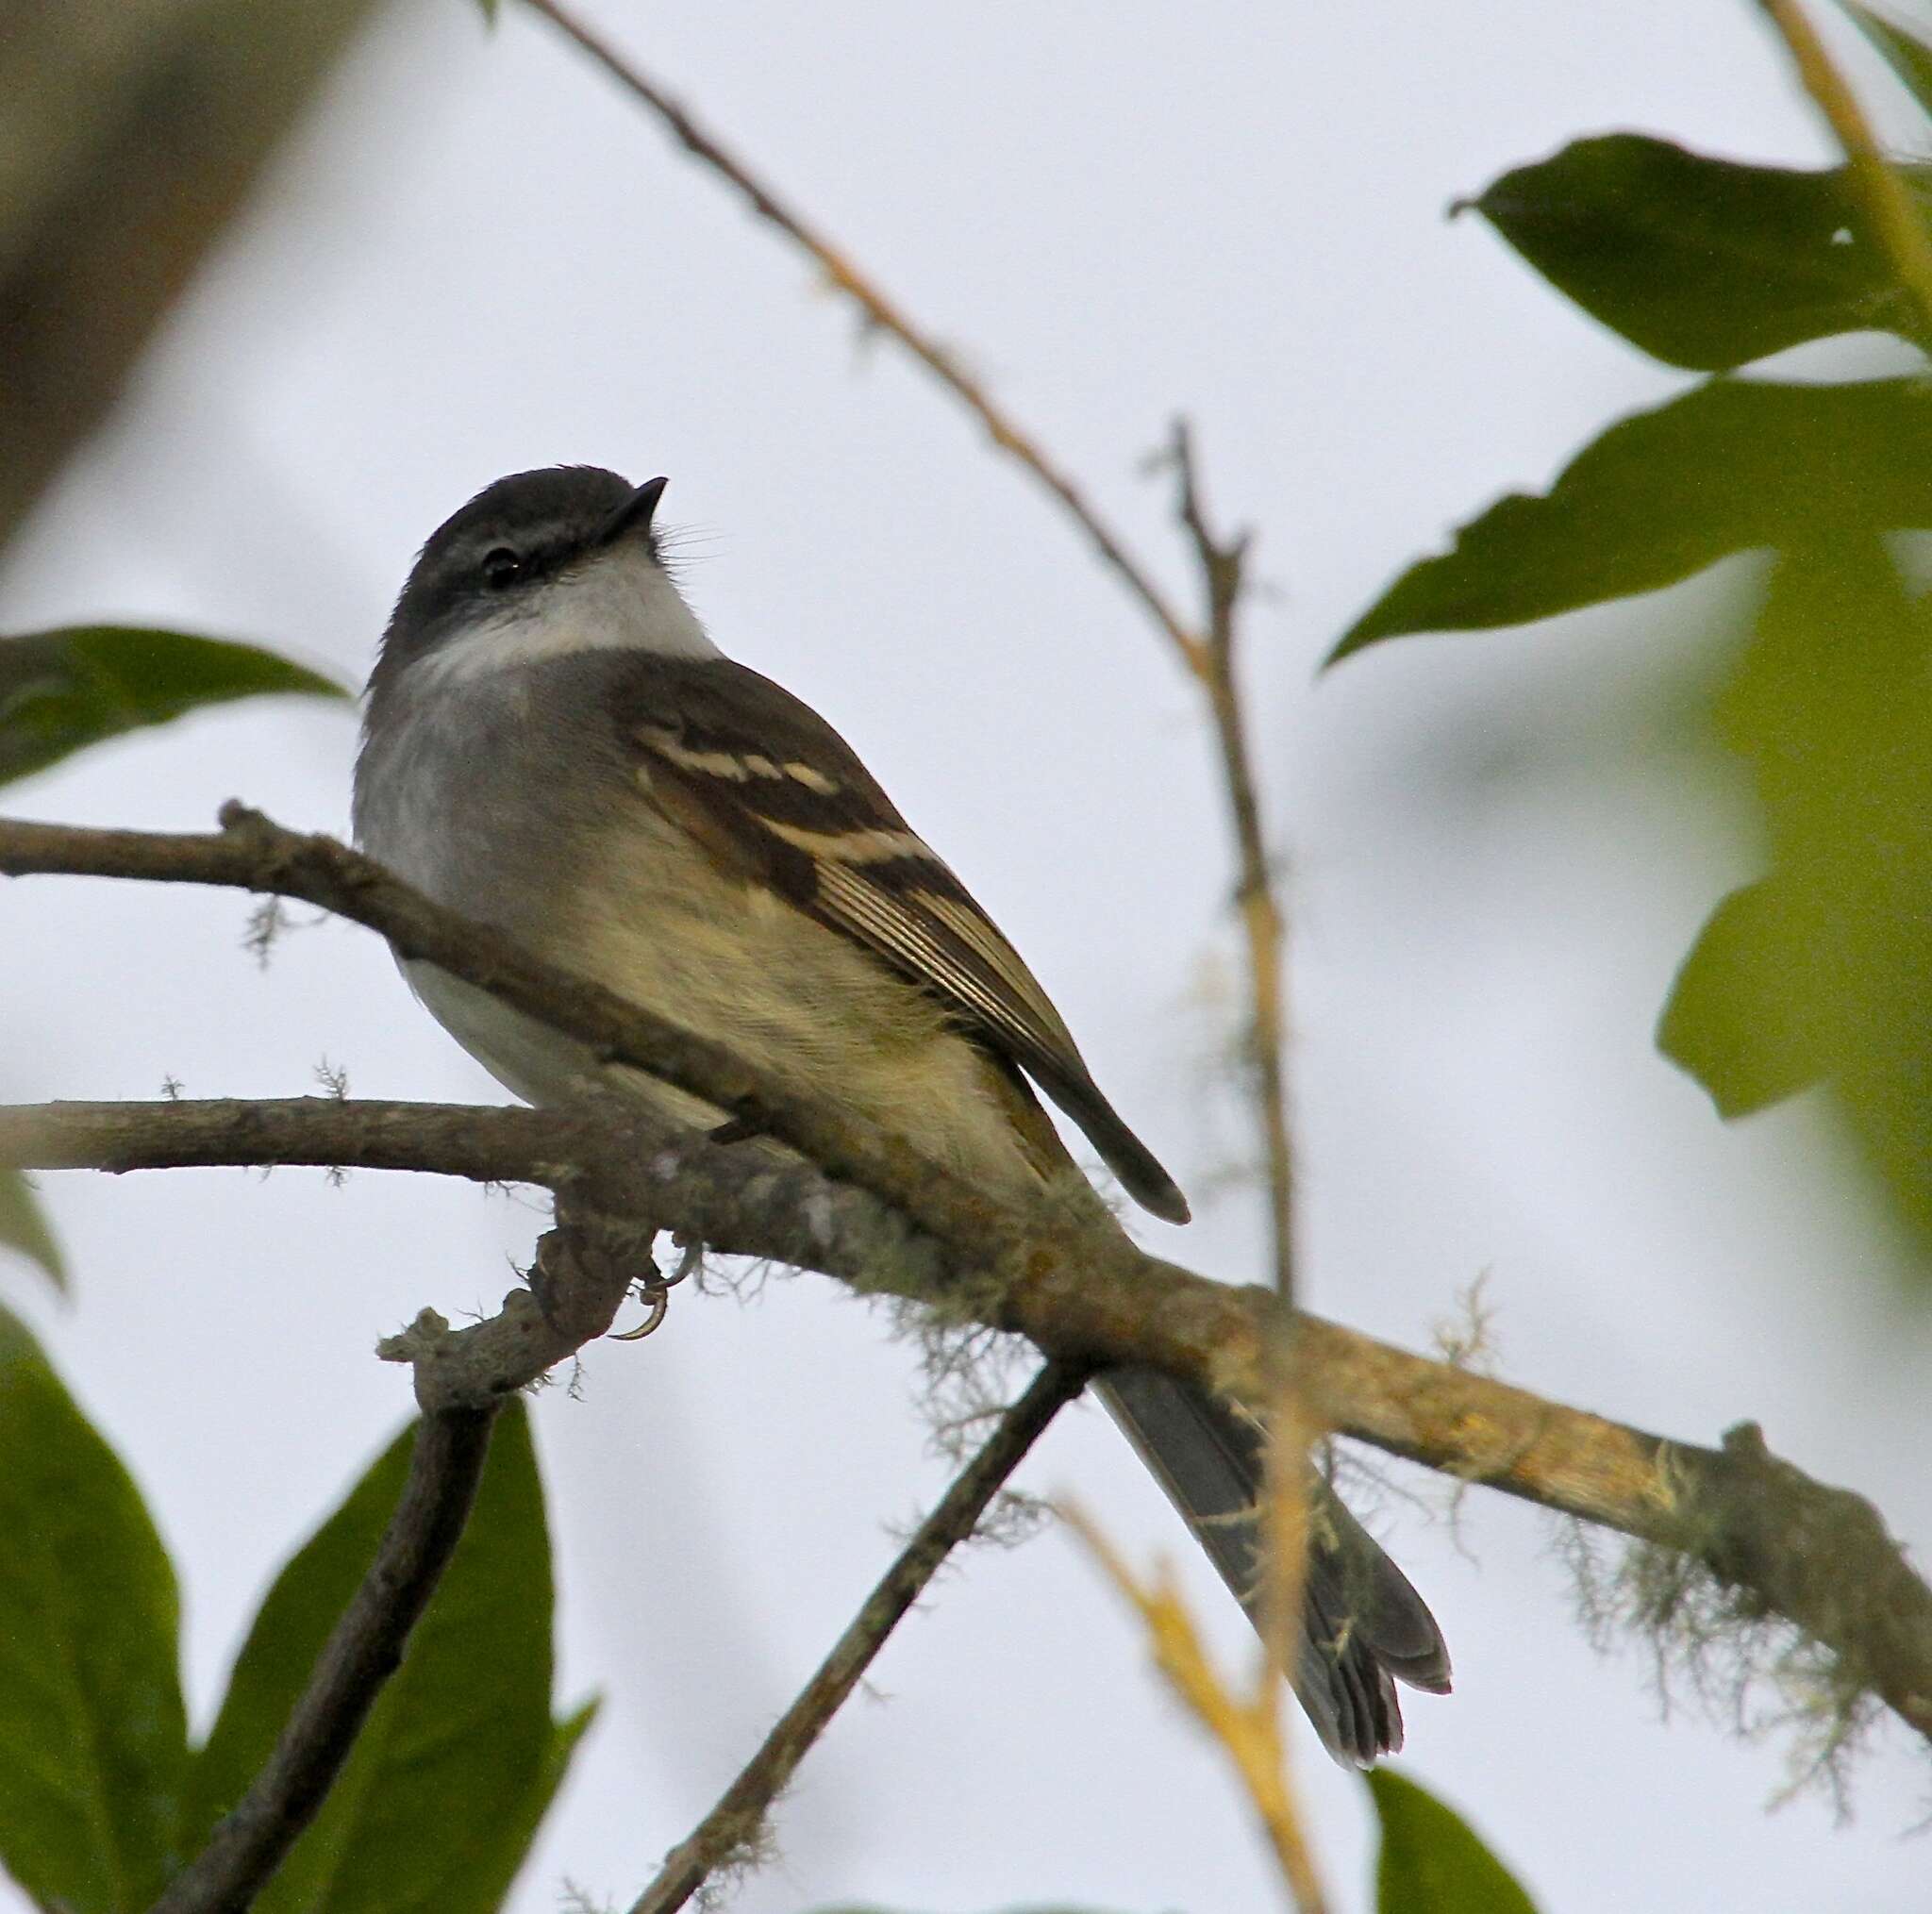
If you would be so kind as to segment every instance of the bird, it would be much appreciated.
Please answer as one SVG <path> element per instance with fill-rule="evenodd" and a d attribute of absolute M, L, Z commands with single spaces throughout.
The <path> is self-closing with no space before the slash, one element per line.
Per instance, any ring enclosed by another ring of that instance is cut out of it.
<path fill-rule="evenodd" d="M 500 477 L 445 520 L 424 543 L 388 621 L 368 684 L 354 780 L 354 830 L 361 849 L 431 898 L 500 930 L 531 952 L 728 1047 L 777 1088 L 832 1100 L 848 1117 L 903 1138 L 950 1172 L 995 1193 L 1085 1180 L 1041 1102 L 1042 1092 L 1083 1134 L 1127 1195 L 1153 1216 L 1178 1224 L 1190 1215 L 1182 1190 L 1105 1097 L 1045 990 L 948 865 L 916 834 L 841 734 L 797 696 L 723 653 L 678 589 L 655 519 L 666 479 L 637 484 L 598 466 L 561 465 Z M 1341 1764 L 1366 1766 L 1403 1744 L 1396 1682 L 1441 1693 L 1450 1687 L 1450 1657 L 1433 1614 L 1407 1578 L 1311 1466 L 1310 1541 L 1291 1686 L 1325 1747 Z M 1257 1625 L 1264 1430 L 1236 1405 L 1150 1368 L 1108 1371 L 1094 1389 Z M 690 1127 L 719 1130 L 726 1113 L 641 1072 L 615 1065 L 445 971 L 404 959 L 407 980 L 433 1016 L 515 1096 L 542 1106 L 617 1087 Z"/>

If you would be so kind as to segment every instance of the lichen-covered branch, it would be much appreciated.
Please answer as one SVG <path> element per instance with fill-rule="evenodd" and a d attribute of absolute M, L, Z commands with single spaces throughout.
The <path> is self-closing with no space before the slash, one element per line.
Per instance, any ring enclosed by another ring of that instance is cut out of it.
<path fill-rule="evenodd" d="M 993 1264 L 922 1232 L 879 1196 L 813 1170 L 675 1133 L 630 1103 L 570 1111 L 303 1099 L 264 1103 L 65 1104 L 0 1109 L 0 1163 L 40 1169 L 291 1164 L 416 1170 L 568 1189 L 720 1248 L 825 1273 L 869 1291 L 910 1296 L 1027 1337 L 1051 1355 L 1097 1363 L 1147 1362 L 1265 1408 L 1264 1352 L 1274 1299 L 1269 1289 L 1223 1285 L 1142 1253 L 1117 1234 L 1052 1219 L 1024 1250 Z M 1457 1477 L 1693 1556 L 1767 1612 L 1784 1616 L 1826 1646 L 1920 1735 L 1932 1741 L 1932 1593 L 1870 1504 L 1771 1456 L 1748 1424 L 1716 1449 L 1673 1441 L 1300 1313 L 1299 1351 L 1313 1412 L 1339 1432 Z"/>

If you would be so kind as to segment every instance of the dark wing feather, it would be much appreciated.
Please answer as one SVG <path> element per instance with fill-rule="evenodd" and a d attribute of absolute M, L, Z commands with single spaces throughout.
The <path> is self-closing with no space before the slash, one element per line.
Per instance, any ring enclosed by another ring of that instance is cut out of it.
<path fill-rule="evenodd" d="M 842 738 L 806 706 L 761 674 L 724 660 L 688 663 L 640 658 L 620 707 L 625 745 L 639 754 L 655 793 L 724 865 L 763 881 L 803 911 L 863 947 L 946 1004 L 968 1031 L 1024 1070 L 1078 1123 L 1132 1194 L 1156 1213 L 1180 1222 L 1188 1213 L 1179 1191 L 1095 1087 L 1067 1027 L 1024 963 L 947 866 L 911 829 Z"/>

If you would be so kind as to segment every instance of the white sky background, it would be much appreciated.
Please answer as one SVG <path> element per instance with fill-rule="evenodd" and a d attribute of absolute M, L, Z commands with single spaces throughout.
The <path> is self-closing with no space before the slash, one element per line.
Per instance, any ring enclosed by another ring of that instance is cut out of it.
<path fill-rule="evenodd" d="M 1112 4 L 906 8 L 873 5 L 598 9 L 644 59 L 985 374 L 1179 590 L 1191 589 L 1160 491 L 1135 471 L 1176 408 L 1196 418 L 1214 508 L 1257 523 L 1278 597 L 1253 609 L 1247 661 L 1271 824 L 1291 850 L 1305 1283 L 1313 1307 L 1414 1347 L 1484 1271 L 1504 1374 L 1562 1399 L 1700 1441 L 1747 1414 L 1814 1473 L 1871 1492 L 1906 1537 L 1932 1537 L 1922 1394 L 1932 1333 L 1895 1307 L 1882 1230 L 1816 1175 L 1817 1114 L 1800 1107 L 1728 1132 L 1648 1042 L 1676 957 L 1751 851 L 1642 723 L 1676 655 L 1653 602 L 1531 632 L 1391 644 L 1316 684 L 1314 660 L 1395 569 L 1506 485 L 1540 485 L 1601 423 L 1679 385 L 1568 308 L 1446 201 L 1579 133 L 1636 125 L 1741 157 L 1814 160 L 1826 149 L 1750 6 L 1634 0 L 1616 8 Z M 849 315 L 580 58 L 513 7 L 493 42 L 454 0 L 408 11 L 368 41 L 143 367 L 125 408 L 15 546 L 0 589 L 0 628 L 123 615 L 263 639 L 359 678 L 414 548 L 441 517 L 498 473 L 564 459 L 672 475 L 665 520 L 689 528 L 690 591 L 724 645 L 822 707 L 1030 956 L 1122 1110 L 1197 1190 L 1239 1139 L 1201 1091 L 1227 876 L 1218 797 L 1191 696 L 1132 607 L 1041 503 L 891 351 L 856 352 Z M 514 1906 L 553 1908 L 563 1874 L 622 1904 L 708 1805 L 824 1649 L 944 1473 L 925 1453 L 912 1354 L 824 1280 L 773 1281 L 754 1306 L 681 1294 L 658 1339 L 590 1353 L 585 1399 L 537 1405 L 562 1584 L 560 1701 L 608 1700 Z M 186 1583 L 192 1704 L 204 1720 L 262 1584 L 408 1411 L 407 1380 L 369 1348 L 416 1309 L 491 1307 L 539 1226 L 530 1208 L 424 1179 L 216 1173 L 44 1182 L 78 1285 L 63 1310 L 17 1266 L 0 1275 L 150 1495 Z M 860 1899 L 948 1914 L 1048 1901 L 1126 1910 L 1265 1908 L 1276 1890 L 1220 1761 L 1156 1689 L 1125 1618 L 1064 1534 L 975 1556 L 886 1652 L 887 1705 L 849 1708 L 782 1810 L 786 1863 L 744 1889 L 744 1914 Z M 1924 1756 L 1890 1728 L 1861 1768 L 1852 1827 L 1814 1794 L 1771 1815 L 1784 1744 L 1740 1745 L 1689 1706 L 1660 1725 L 1641 1654 L 1593 1656 L 1541 1514 L 1474 1494 L 1462 1534 L 1393 1496 L 1377 1523 L 1447 1629 L 1459 1691 L 1410 1703 L 1408 1772 L 1465 1809 L 1553 1914 L 1649 1907 L 1894 1911 L 1925 1906 Z M 234 895 L 45 878 L 6 892 L 0 1096 L 302 1093 L 325 1055 L 362 1095 L 494 1099 L 499 1093 L 416 1008 L 373 939 L 336 924 L 289 936 L 258 974 Z M 235 793 L 300 826 L 345 827 L 353 724 L 345 712 L 261 705 L 90 756 L 10 796 L 9 809 L 80 821 L 199 829 Z M 1022 1482 L 1078 1495 L 1134 1556 L 1186 1547 L 1158 1494 L 1093 1409 L 1054 1430 Z M 1366 1796 L 1302 1739 L 1307 1806 L 1340 1910 L 1368 1906 Z M 1260 1271 L 1259 1204 L 1238 1190 L 1152 1243 L 1231 1279 Z M 1249 1643 L 1204 1562 L 1189 1579 L 1229 1653 Z"/>

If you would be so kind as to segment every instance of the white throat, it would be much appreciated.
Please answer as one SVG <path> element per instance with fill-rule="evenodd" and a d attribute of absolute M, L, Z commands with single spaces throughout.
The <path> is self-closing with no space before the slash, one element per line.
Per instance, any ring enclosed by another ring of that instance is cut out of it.
<path fill-rule="evenodd" d="M 597 554 L 459 629 L 414 668 L 426 680 L 460 682 L 573 653 L 600 650 L 640 650 L 669 658 L 709 659 L 723 657 L 663 570 L 637 541 Z"/>

